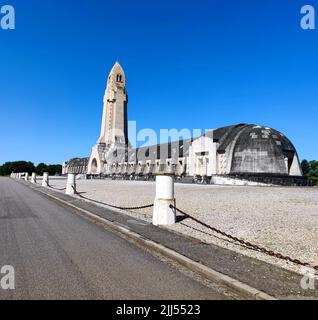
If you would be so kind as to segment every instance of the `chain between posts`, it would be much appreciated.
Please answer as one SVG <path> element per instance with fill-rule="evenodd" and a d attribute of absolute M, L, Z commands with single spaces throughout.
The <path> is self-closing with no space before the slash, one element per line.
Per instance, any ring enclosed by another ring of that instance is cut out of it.
<path fill-rule="evenodd" d="M 239 243 L 244 246 L 255 251 L 257 251 L 279 259 L 291 262 L 298 265 L 311 268 L 317 271 L 318 271 L 318 265 L 314 266 L 309 263 L 298 260 L 274 251 L 273 250 L 269 250 L 265 248 L 260 246 L 231 235 L 218 229 L 207 224 L 201 221 L 189 214 L 170 204 L 170 208 L 175 210 L 181 214 L 191 219 L 201 225 L 227 238 Z"/>
<path fill-rule="evenodd" d="M 76 195 L 77 195 L 81 198 L 87 200 L 100 204 L 105 205 L 112 208 L 120 210 L 140 210 L 150 208 L 154 206 L 153 204 L 143 206 L 133 207 L 121 207 L 113 205 L 107 203 L 92 199 L 86 197 L 81 194 L 72 186 L 73 189 Z"/>
<path fill-rule="evenodd" d="M 299 265 L 311 268 L 318 271 L 318 265 L 314 266 L 307 262 L 300 261 L 299 259 L 295 259 L 288 256 L 272 250 L 266 249 L 267 248 L 252 243 L 229 234 L 216 228 L 205 223 L 199 220 L 191 215 L 171 204 L 170 208 L 175 210 L 181 214 L 189 218 L 199 224 L 213 231 L 214 232 L 234 241 L 241 244 L 249 249 L 263 253 L 267 255 Z M 136 207 L 124 207 L 116 206 L 100 201 L 92 199 L 85 197 L 81 194 L 72 186 L 74 193 L 80 197 L 80 198 L 100 204 L 105 205 L 112 208 L 120 210 L 140 210 L 149 208 L 154 207 L 154 204 Z M 60 191 L 66 190 L 66 188 L 60 189 L 55 188 L 49 185 L 48 186 L 53 189 Z"/>
<path fill-rule="evenodd" d="M 60 191 L 64 191 L 67 189 L 65 188 L 59 189 L 54 187 L 50 185 L 48 185 L 48 187 L 54 190 Z"/>

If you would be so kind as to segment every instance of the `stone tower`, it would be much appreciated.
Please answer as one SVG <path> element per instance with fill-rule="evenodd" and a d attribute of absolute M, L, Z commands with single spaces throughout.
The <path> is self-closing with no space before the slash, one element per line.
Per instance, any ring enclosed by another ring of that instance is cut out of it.
<path fill-rule="evenodd" d="M 109 146 L 117 144 L 125 145 L 128 143 L 127 122 L 127 108 L 128 98 L 126 90 L 126 78 L 123 70 L 119 63 L 116 62 L 109 75 L 107 83 L 107 87 L 105 92 L 101 132 L 99 143 L 103 143 Z"/>
<path fill-rule="evenodd" d="M 126 79 L 124 71 L 118 62 L 116 62 L 111 71 L 108 77 L 106 89 L 103 102 L 103 112 L 101 130 L 100 136 L 96 144 L 92 150 L 88 165 L 88 174 L 99 174 L 103 173 L 106 162 L 107 155 L 111 154 L 113 150 L 122 149 L 126 149 L 128 144 L 128 124 L 127 113 L 128 97 L 126 89 Z"/>

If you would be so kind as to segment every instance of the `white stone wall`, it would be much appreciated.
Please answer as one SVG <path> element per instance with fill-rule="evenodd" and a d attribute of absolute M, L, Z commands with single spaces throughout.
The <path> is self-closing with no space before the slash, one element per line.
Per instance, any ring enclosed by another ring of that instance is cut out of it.
<path fill-rule="evenodd" d="M 247 186 L 270 186 L 270 184 L 259 183 L 241 179 L 237 179 L 226 177 L 217 176 L 213 176 L 211 182 L 211 184 L 220 185 L 228 185 Z"/>
<path fill-rule="evenodd" d="M 195 175 L 204 176 L 211 176 L 217 173 L 216 154 L 216 150 L 217 144 L 213 142 L 213 139 L 203 136 L 193 141 L 193 142 L 189 149 L 188 166 L 189 164 L 188 172 L 189 176 L 197 176 Z"/>
<path fill-rule="evenodd" d="M 98 149 L 98 145 L 95 145 L 92 150 L 92 152 L 89 160 L 87 172 L 89 174 L 94 174 L 98 175 L 102 173 L 103 173 L 103 161 L 102 161 L 100 153 Z"/>
<path fill-rule="evenodd" d="M 301 176 L 303 175 L 299 161 L 297 154 L 295 154 L 294 157 L 289 173 L 289 175 L 294 176 Z"/>

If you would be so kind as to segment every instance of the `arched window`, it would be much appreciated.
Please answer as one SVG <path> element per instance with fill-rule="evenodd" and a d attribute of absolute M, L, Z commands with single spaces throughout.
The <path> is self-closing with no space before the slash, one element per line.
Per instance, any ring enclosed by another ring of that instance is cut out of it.
<path fill-rule="evenodd" d="M 92 162 L 91 169 L 92 174 L 96 174 L 98 165 L 97 162 L 98 161 L 94 158 Z"/>
<path fill-rule="evenodd" d="M 118 74 L 117 77 L 117 82 L 122 82 L 122 75 Z"/>

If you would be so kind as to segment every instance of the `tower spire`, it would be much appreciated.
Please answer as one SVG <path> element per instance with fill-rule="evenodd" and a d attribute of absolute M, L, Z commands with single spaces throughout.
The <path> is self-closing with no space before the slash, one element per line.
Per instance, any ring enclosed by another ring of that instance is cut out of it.
<path fill-rule="evenodd" d="M 126 91 L 126 79 L 124 71 L 118 61 L 114 65 L 109 75 L 107 83 L 107 87 L 105 92 L 104 101 L 104 107 L 101 131 L 100 141 L 108 145 L 112 145 L 118 143 L 127 144 L 128 135 L 127 130 L 127 103 L 128 99 Z"/>
<path fill-rule="evenodd" d="M 128 139 L 128 120 L 127 113 L 128 97 L 126 89 L 126 79 L 124 71 L 118 61 L 116 61 L 109 74 L 103 102 L 103 112 L 100 137 L 92 150 L 88 165 L 88 174 L 99 174 L 103 172 L 105 163 L 105 155 L 112 150 L 125 150 L 127 145 L 129 144 Z"/>

